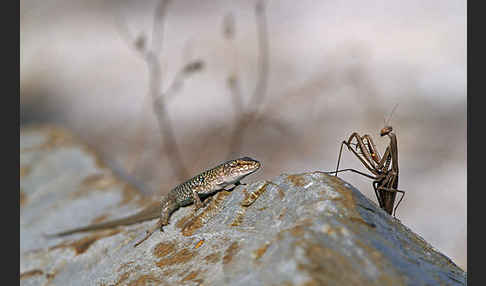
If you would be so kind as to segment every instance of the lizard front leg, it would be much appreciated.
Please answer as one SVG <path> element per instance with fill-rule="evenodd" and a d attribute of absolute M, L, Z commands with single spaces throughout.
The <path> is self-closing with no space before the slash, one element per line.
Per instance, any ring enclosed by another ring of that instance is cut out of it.
<path fill-rule="evenodd" d="M 196 211 L 203 206 L 202 202 L 201 202 L 200 198 L 196 189 L 193 189 L 192 191 L 192 195 L 195 206 L 194 212 L 195 211 Z"/>

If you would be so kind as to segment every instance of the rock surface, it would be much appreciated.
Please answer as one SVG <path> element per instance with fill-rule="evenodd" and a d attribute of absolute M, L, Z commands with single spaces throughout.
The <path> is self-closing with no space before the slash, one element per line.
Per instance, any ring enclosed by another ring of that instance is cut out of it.
<path fill-rule="evenodd" d="M 284 175 L 238 187 L 231 192 L 224 191 L 207 200 L 206 207 L 194 214 L 192 205 L 175 211 L 164 233 L 157 232 L 135 249 L 133 245 L 156 220 L 100 231 L 76 234 L 60 238 L 45 238 L 44 234 L 130 215 L 153 203 L 153 199 L 144 198 L 138 190 L 117 176 L 99 160 L 95 154 L 64 131 L 51 127 L 21 129 L 20 146 L 20 285 L 364 285 L 466 285 L 466 273 L 412 231 L 380 209 L 353 187 L 340 179 L 318 172 Z"/>

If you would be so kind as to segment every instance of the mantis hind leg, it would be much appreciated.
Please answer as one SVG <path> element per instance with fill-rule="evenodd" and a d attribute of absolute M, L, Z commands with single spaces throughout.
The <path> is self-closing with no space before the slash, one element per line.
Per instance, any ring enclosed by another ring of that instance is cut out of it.
<path fill-rule="evenodd" d="M 322 173 L 329 174 L 336 174 L 341 172 L 350 171 L 361 175 L 371 179 L 375 180 L 376 178 L 370 175 L 354 169 L 349 168 L 347 169 L 338 170 L 329 172 L 324 172 Z"/>
<path fill-rule="evenodd" d="M 335 174 L 336 178 L 337 176 L 338 171 L 341 158 L 342 154 L 343 145 L 347 144 L 346 143 L 344 140 L 341 144 L 341 145 L 339 153 L 338 160 L 336 168 Z"/>
<path fill-rule="evenodd" d="M 390 192 L 401 193 L 402 196 L 400 198 L 396 206 L 394 207 L 393 212 L 393 216 L 395 217 L 397 208 L 401 202 L 405 194 L 405 191 L 395 189 L 380 187 L 378 187 L 377 190 L 381 190 Z"/>
<path fill-rule="evenodd" d="M 380 208 L 384 209 L 384 203 L 383 199 L 380 194 L 378 190 L 379 189 L 378 185 L 378 181 L 374 181 L 373 183 L 373 187 L 375 192 L 375 195 L 378 201 Z"/>

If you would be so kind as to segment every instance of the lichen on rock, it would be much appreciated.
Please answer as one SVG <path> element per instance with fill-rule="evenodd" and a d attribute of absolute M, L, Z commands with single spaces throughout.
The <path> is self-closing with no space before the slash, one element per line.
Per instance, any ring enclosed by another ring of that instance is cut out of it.
<path fill-rule="evenodd" d="M 90 151 L 64 131 L 40 128 L 21 131 L 21 184 L 20 253 L 20 284 L 25 285 L 42 285 L 48 281 L 52 285 L 129 285 L 139 283 L 151 283 L 157 285 L 413 285 L 466 285 L 466 273 L 398 220 L 390 216 L 348 183 L 319 171 L 297 174 L 287 174 L 237 187 L 231 192 L 222 192 L 211 198 L 206 208 L 195 213 L 192 205 L 175 211 L 163 233 L 158 231 L 136 249 L 133 245 L 155 221 L 150 221 L 114 229 L 73 235 L 49 240 L 42 234 L 91 223 L 99 219 L 108 220 L 133 214 L 140 210 L 143 198 L 135 188 L 127 188 L 122 178 L 117 177 Z"/>

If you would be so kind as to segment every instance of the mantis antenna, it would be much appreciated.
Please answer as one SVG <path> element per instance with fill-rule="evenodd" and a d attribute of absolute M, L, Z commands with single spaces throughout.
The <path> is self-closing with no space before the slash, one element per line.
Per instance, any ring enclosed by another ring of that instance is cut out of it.
<path fill-rule="evenodd" d="M 394 112 L 398 106 L 398 102 L 393 108 L 388 118 L 388 120 L 385 120 L 387 118 L 384 118 L 384 122 L 384 126 L 388 126 L 388 124 L 391 119 Z"/>

